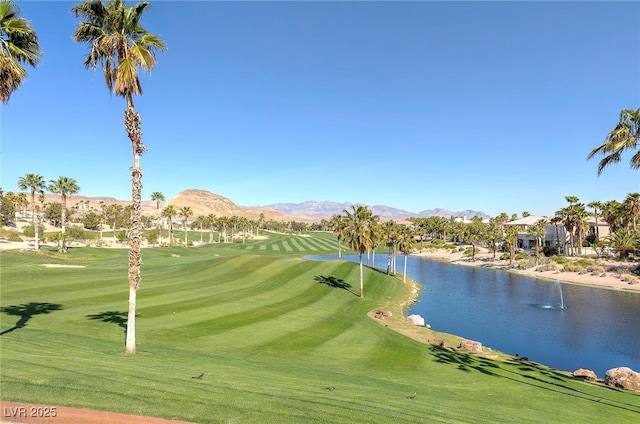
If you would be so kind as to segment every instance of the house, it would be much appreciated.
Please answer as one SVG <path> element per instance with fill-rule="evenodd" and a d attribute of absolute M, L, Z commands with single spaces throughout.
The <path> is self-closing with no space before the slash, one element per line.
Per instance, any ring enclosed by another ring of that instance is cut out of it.
<path fill-rule="evenodd" d="M 535 241 L 534 237 L 527 234 L 529 228 L 537 223 L 541 220 L 546 220 L 544 242 L 544 247 L 553 247 L 557 245 L 561 248 L 567 243 L 569 242 L 569 236 L 561 223 L 555 224 L 550 222 L 551 218 L 543 216 L 533 215 L 528 216 L 505 223 L 505 225 L 514 225 L 519 227 L 517 244 L 517 248 L 524 249 L 531 249 L 535 248 Z"/>
<path fill-rule="evenodd" d="M 606 237 L 610 234 L 610 228 L 607 222 L 600 218 L 598 219 L 597 226 L 594 217 L 586 220 L 587 225 L 588 223 L 588 228 L 586 229 L 585 236 L 593 235 L 597 234 L 600 240 Z"/>

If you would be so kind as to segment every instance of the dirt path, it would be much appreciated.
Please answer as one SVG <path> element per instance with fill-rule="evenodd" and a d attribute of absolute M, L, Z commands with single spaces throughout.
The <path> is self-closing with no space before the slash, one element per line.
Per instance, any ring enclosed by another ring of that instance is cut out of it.
<path fill-rule="evenodd" d="M 36 424 L 155 424 L 194 424 L 189 422 L 124 414 L 73 408 L 31 404 L 16 402 L 0 401 L 0 423 L 5 424 L 23 423 Z"/>

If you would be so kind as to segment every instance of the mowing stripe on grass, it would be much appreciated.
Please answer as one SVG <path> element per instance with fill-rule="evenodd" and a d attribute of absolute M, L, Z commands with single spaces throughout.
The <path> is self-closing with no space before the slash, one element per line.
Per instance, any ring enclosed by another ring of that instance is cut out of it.
<path fill-rule="evenodd" d="M 282 241 L 281 244 L 283 246 L 284 250 L 288 252 L 292 252 L 293 250 L 294 249 L 290 247 L 288 242 L 286 241 Z"/>
<path fill-rule="evenodd" d="M 311 246 L 313 246 L 313 250 L 326 250 L 328 246 L 326 246 L 317 239 L 312 237 L 310 237 L 304 239 L 305 243 L 306 243 Z"/>
<path fill-rule="evenodd" d="M 115 258 L 88 258 L 100 249 L 71 249 L 66 263 L 88 265 L 83 274 L 48 272 L 35 265 L 58 259 L 46 251 L 37 255 L 2 252 L 1 322 L 3 333 L 1 347 L 3 396 L 8 400 L 79 407 L 185 420 L 201 423 L 239 422 L 284 423 L 424 422 L 531 423 L 637 422 L 640 415 L 640 395 L 574 380 L 570 375 L 536 365 L 514 364 L 422 344 L 390 330 L 384 322 L 367 318 L 366 313 L 379 306 L 396 305 L 408 296 L 408 287 L 396 279 L 365 267 L 365 299 L 358 298 L 359 265 L 345 261 L 307 261 L 266 252 L 262 255 L 253 254 L 238 242 L 193 248 L 169 248 L 144 250 L 143 279 L 138 296 L 137 355 L 123 355 L 127 304 L 127 251 L 110 252 Z M 18 306 L 31 302 L 61 304 L 63 309 L 32 309 L 26 316 Z M 289 236 L 269 234 L 270 241 L 249 244 L 281 247 Z M 328 234 L 318 234 L 332 252 L 337 248 Z M 190 378 L 204 372 L 202 381 Z M 415 391 L 416 399 L 406 398 Z"/>
<path fill-rule="evenodd" d="M 299 243 L 299 239 L 295 238 L 291 238 L 290 241 L 290 242 L 295 250 L 298 252 L 304 252 L 306 249 Z"/>

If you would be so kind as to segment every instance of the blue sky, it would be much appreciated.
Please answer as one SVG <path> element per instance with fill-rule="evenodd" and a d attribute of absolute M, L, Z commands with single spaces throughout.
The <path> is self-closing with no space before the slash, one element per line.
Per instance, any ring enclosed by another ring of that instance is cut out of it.
<path fill-rule="evenodd" d="M 134 99 L 143 124 L 143 140 L 149 151 L 142 157 L 144 200 L 157 190 L 169 199 L 184 189 L 206 189 L 246 206 L 313 200 L 389 205 L 415 212 L 436 208 L 481 210 L 489 214 L 514 213 L 552 214 L 566 204 L 565 195 L 578 196 L 582 201 L 624 199 L 626 193 L 640 191 L 640 172 L 628 169 L 629 155 L 597 177 L 597 161 L 585 158 L 616 124 L 621 109 L 640 107 L 640 2 L 196 2 L 152 1 L 142 21 L 147 30 L 163 38 L 169 50 L 159 53 L 156 69 L 141 78 L 144 94 Z M 83 68 L 87 47 L 74 43 L 72 35 L 77 22 L 70 9 L 74 2 L 50 1 L 17 2 L 39 35 L 44 59 L 6 105 L 1 105 L 2 186 L 5 191 L 17 191 L 17 179 L 27 173 L 39 173 L 49 180 L 62 175 L 76 179 L 83 195 L 130 199 L 131 148 L 122 123 L 125 101 L 108 93 L 102 73 Z"/>

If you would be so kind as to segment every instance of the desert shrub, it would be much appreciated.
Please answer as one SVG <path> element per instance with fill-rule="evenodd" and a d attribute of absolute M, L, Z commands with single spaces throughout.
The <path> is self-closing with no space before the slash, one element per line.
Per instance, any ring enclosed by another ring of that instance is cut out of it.
<path fill-rule="evenodd" d="M 552 271 L 557 272 L 562 271 L 563 267 L 557 263 L 552 261 L 549 261 L 539 267 L 538 269 L 542 271 Z"/>
<path fill-rule="evenodd" d="M 508 260 L 510 256 L 510 254 L 508 253 L 504 253 L 498 258 L 501 260 Z"/>
<path fill-rule="evenodd" d="M 30 238 L 34 238 L 35 236 L 35 232 L 33 223 L 23 228 L 23 235 L 26 237 Z M 38 224 L 38 232 L 40 238 L 45 232 L 45 228 L 42 224 Z"/>
<path fill-rule="evenodd" d="M 0 228 L 0 238 L 13 242 L 19 242 L 23 241 L 18 232 L 17 231 Z M 41 233 L 44 234 L 44 231 Z"/>
<path fill-rule="evenodd" d="M 621 280 L 630 284 L 638 284 L 639 280 L 635 275 L 628 273 L 623 273 L 619 276 Z"/>
<path fill-rule="evenodd" d="M 565 265 L 564 266 L 565 271 L 572 272 L 580 273 L 584 273 L 585 272 L 585 268 L 581 266 L 575 264 L 575 263 L 570 262 Z"/>
<path fill-rule="evenodd" d="M 525 259 L 522 259 L 518 261 L 518 263 L 517 268 L 520 269 L 525 270 L 531 268 L 536 265 L 533 259 L 534 258 L 529 258 Z"/>
<path fill-rule="evenodd" d="M 469 247 L 469 248 L 464 249 L 463 254 L 463 256 L 470 257 L 473 255 L 473 249 Z"/>
<path fill-rule="evenodd" d="M 127 240 L 127 235 L 125 230 L 121 230 L 116 233 L 116 239 L 121 243 L 125 243 Z"/>
<path fill-rule="evenodd" d="M 514 259 L 520 261 L 520 260 L 524 260 L 528 258 L 528 254 L 523 252 L 520 252 L 515 255 Z"/>
<path fill-rule="evenodd" d="M 582 258 L 577 260 L 576 259 L 575 264 L 578 266 L 587 268 L 595 263 L 591 260 Z"/>
<path fill-rule="evenodd" d="M 590 272 L 595 275 L 599 275 L 605 272 L 604 267 L 597 265 L 591 265 L 593 266 L 589 266 L 585 269 L 589 272 Z"/>
<path fill-rule="evenodd" d="M 67 237 L 68 239 L 77 240 L 84 240 L 85 238 L 85 232 L 83 228 L 76 226 L 72 226 L 66 229 Z"/>
<path fill-rule="evenodd" d="M 561 265 L 568 263 L 568 261 L 566 257 L 564 256 L 553 256 L 549 259 Z"/>
<path fill-rule="evenodd" d="M 158 240 L 158 232 L 156 228 L 145 233 L 144 238 L 151 244 L 156 244 Z"/>

